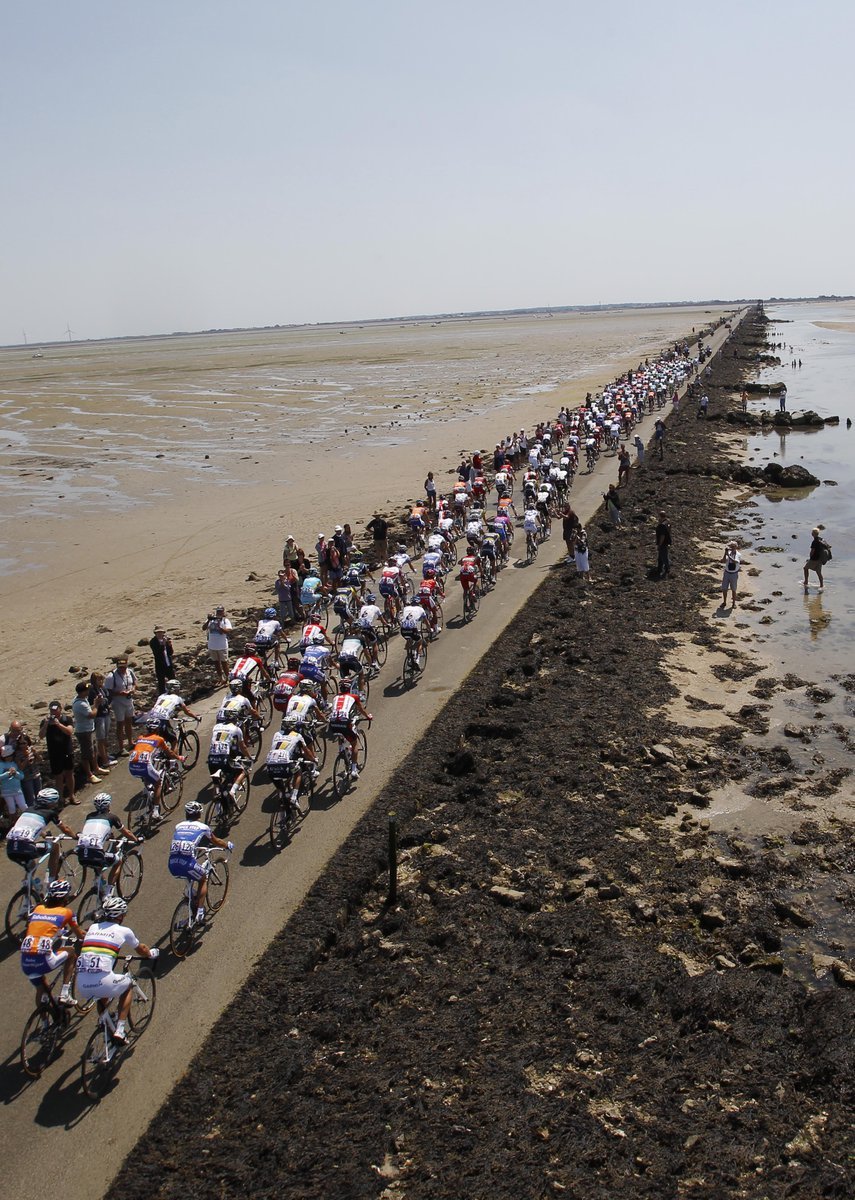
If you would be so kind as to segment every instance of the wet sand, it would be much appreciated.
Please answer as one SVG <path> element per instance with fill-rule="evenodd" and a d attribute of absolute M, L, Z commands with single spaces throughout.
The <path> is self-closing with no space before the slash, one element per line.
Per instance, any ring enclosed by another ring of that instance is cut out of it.
<path fill-rule="evenodd" d="M 32 704 L 73 695 L 71 667 L 101 668 L 117 653 L 131 651 L 160 621 L 173 630 L 178 652 L 199 644 L 201 622 L 213 603 L 246 604 L 248 573 L 273 578 L 288 533 L 310 552 L 318 532 L 349 520 L 356 531 L 374 510 L 397 512 L 402 501 L 419 493 L 430 468 L 442 487 L 463 448 L 491 448 L 501 436 L 577 400 L 631 364 L 720 316 L 721 308 L 677 308 L 562 315 L 384 323 L 155 338 L 45 348 L 41 358 L 22 348 L 0 352 L 0 450 L 3 466 L 2 598 L 6 617 L 0 635 L 6 716 L 33 717 Z"/>

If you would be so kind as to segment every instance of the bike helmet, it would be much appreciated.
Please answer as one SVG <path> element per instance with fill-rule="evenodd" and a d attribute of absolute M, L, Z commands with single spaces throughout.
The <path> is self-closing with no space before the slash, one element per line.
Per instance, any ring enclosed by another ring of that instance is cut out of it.
<path fill-rule="evenodd" d="M 175 679 L 171 679 L 166 682 L 166 692 L 172 694 L 178 694 L 180 691 L 180 683 Z"/>
<path fill-rule="evenodd" d="M 37 803 L 39 807 L 55 808 L 59 807 L 61 800 L 58 790 L 51 787 L 40 789 L 37 795 Z"/>
<path fill-rule="evenodd" d="M 55 879 L 50 882 L 47 891 L 47 897 L 52 900 L 66 900 L 71 897 L 72 889 L 70 883 L 64 879 Z"/>
<path fill-rule="evenodd" d="M 121 896 L 113 895 L 108 897 L 101 903 L 101 910 L 104 917 L 108 920 L 119 920 L 127 914 L 128 904 Z"/>
<path fill-rule="evenodd" d="M 160 719 L 153 717 L 149 717 L 145 723 L 145 727 L 148 732 L 155 732 L 159 730 L 161 725 Z"/>
<path fill-rule="evenodd" d="M 257 652 L 257 644 L 253 641 L 248 641 L 244 647 L 244 655 L 255 655 Z"/>
<path fill-rule="evenodd" d="M 431 580 L 436 578 L 437 572 L 435 568 L 428 566 L 423 566 L 423 578 L 426 580 Z"/>
<path fill-rule="evenodd" d="M 276 619 L 277 614 L 275 608 L 269 607 L 264 610 L 264 618 L 270 620 Z"/>
<path fill-rule="evenodd" d="M 313 630 L 308 640 L 310 645 L 320 645 L 324 643 L 325 639 L 324 633 L 318 628 Z"/>
<path fill-rule="evenodd" d="M 348 693 L 351 694 L 357 694 L 358 686 L 356 677 L 348 679 L 346 677 L 339 680 L 338 690 L 340 694 Z"/>
<path fill-rule="evenodd" d="M 296 656 L 288 656 L 286 665 L 289 671 L 296 671 L 299 667 L 300 663 L 300 659 Z"/>
<path fill-rule="evenodd" d="M 96 812 L 102 813 L 110 810 L 112 803 L 112 797 L 110 793 L 102 792 L 96 795 L 93 800 L 93 806 Z"/>
<path fill-rule="evenodd" d="M 364 598 L 365 602 L 368 604 L 376 604 L 376 595 L 372 592 L 366 592 Z"/>
<path fill-rule="evenodd" d="M 186 817 L 191 820 L 197 819 L 202 815 L 203 807 L 199 801 L 195 800 L 186 802 L 184 808 Z"/>
<path fill-rule="evenodd" d="M 298 692 L 301 694 L 308 694 L 313 695 L 315 690 L 315 686 L 314 682 L 308 679 L 302 679 L 298 685 Z"/>
<path fill-rule="evenodd" d="M 234 678 L 230 680 L 228 685 L 232 695 L 237 695 L 241 693 L 243 685 L 241 679 Z"/>

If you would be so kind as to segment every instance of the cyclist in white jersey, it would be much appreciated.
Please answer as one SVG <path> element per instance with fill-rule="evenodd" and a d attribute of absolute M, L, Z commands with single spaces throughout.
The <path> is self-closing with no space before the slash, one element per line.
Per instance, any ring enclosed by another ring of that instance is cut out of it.
<path fill-rule="evenodd" d="M 119 998 L 118 1019 L 112 1038 L 121 1044 L 127 1041 L 127 1021 L 132 999 L 132 977 L 127 973 L 116 973 L 114 969 L 119 955 L 135 952 L 141 956 L 154 960 L 159 956 L 159 950 L 141 943 L 132 929 L 119 923 L 127 912 L 127 902 L 118 896 L 109 896 L 102 904 L 103 919 L 94 922 L 87 930 L 77 962 L 77 993 L 81 1000 L 97 999 L 99 1013 L 103 1012 L 115 998 Z"/>
<path fill-rule="evenodd" d="M 192 719 L 198 722 L 202 719 L 191 711 L 180 694 L 180 685 L 178 680 L 172 679 L 166 682 L 166 691 L 158 697 L 149 717 L 159 722 L 158 731 L 174 748 L 177 742 L 177 731 L 173 723 L 179 713 L 183 713 Z"/>

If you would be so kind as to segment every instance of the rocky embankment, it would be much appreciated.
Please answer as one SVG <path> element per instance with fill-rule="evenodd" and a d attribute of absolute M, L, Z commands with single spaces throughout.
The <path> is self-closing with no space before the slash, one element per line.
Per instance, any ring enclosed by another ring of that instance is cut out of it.
<path fill-rule="evenodd" d="M 671 422 L 665 463 L 649 457 L 622 491 L 626 529 L 590 523 L 592 582 L 587 586 L 559 567 L 443 711 L 271 947 L 120 1174 L 109 1195 L 117 1198 L 252 1196 L 403 1198 L 584 1196 L 588 1200 L 622 1197 L 847 1197 L 853 1195 L 853 974 L 834 948 L 817 956 L 818 914 L 801 898 L 815 888 L 844 890 L 855 865 L 851 828 L 805 822 L 786 838 L 747 841 L 713 834 L 703 816 L 711 791 L 745 772 L 740 743 L 752 714 L 699 734 L 656 714 L 678 693 L 663 660 L 679 637 L 701 656 L 718 638 L 705 613 L 710 581 L 698 549 L 726 515 L 722 494 L 731 466 L 715 431 L 686 406 Z M 742 366 L 732 353 L 716 364 L 708 389 L 713 415 L 733 404 Z M 657 581 L 652 527 L 663 506 L 673 522 L 674 571 Z M 400 837 L 397 900 L 388 903 L 388 811 L 395 811 Z M 750 679 L 759 671 L 746 654 L 731 649 L 720 676 Z M 759 339 L 763 323 L 751 322 L 742 336 Z"/>

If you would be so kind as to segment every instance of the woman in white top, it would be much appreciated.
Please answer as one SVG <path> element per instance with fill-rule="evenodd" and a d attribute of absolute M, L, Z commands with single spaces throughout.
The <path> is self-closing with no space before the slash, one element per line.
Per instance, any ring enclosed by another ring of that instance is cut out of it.
<path fill-rule="evenodd" d="M 741 561 L 737 546 L 737 542 L 732 540 L 726 545 L 722 560 L 724 566 L 721 585 L 722 593 L 722 608 L 726 607 L 728 588 L 732 594 L 732 607 L 735 607 L 737 595 L 737 587 Z"/>

